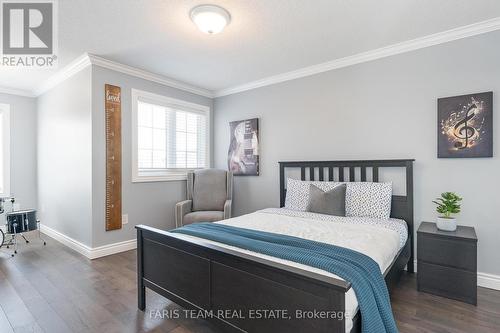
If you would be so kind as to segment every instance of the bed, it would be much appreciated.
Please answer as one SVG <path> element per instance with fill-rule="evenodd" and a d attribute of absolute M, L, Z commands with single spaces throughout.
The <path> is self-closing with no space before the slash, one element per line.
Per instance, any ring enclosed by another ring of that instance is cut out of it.
<path fill-rule="evenodd" d="M 268 332 L 284 331 L 307 332 L 361 332 L 361 315 L 357 308 L 356 297 L 350 284 L 333 274 L 315 268 L 252 252 L 208 240 L 181 234 L 176 234 L 141 225 L 137 226 L 138 256 L 138 309 L 145 310 L 145 287 L 150 289 L 188 309 L 203 311 L 206 317 L 225 331 Z M 371 160 L 367 161 L 322 161 L 280 162 L 280 208 L 268 209 L 220 222 L 227 225 L 289 235 L 324 242 L 329 242 L 368 254 L 376 261 L 384 274 L 389 290 L 396 283 L 402 271 L 408 263 L 413 263 L 413 160 Z M 342 218 L 310 213 L 292 211 L 285 208 L 287 174 L 291 170 L 298 170 L 301 180 L 354 182 L 361 181 L 379 182 L 379 172 L 385 168 L 401 170 L 404 175 L 405 195 L 392 195 L 390 219 L 384 222 L 363 218 L 359 219 L 348 218 L 348 224 Z M 413 272 L 413 264 L 407 266 L 408 272 Z M 300 313 L 307 317 L 287 316 Z"/>

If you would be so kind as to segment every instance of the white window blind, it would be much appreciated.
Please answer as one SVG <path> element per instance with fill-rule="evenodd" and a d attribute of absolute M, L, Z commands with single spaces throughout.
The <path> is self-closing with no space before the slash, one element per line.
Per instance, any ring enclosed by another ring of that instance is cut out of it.
<path fill-rule="evenodd" d="M 209 167 L 208 154 L 208 140 L 209 134 L 208 123 L 209 111 L 208 107 L 196 105 L 189 103 L 135 90 L 132 95 L 135 104 L 134 115 L 136 122 L 133 126 L 136 134 L 134 167 L 135 172 L 134 181 L 149 180 L 173 180 L 185 178 L 187 170 Z"/>
<path fill-rule="evenodd" d="M 206 129 L 206 116 L 204 115 L 177 110 L 177 111 L 168 112 L 167 121 L 167 127 L 171 129 L 170 134 L 167 139 L 167 168 L 186 168 L 190 169 L 197 168 L 203 168 L 207 167 L 206 162 L 206 156 L 207 152 L 206 147 L 207 143 L 206 140 L 207 136 Z"/>

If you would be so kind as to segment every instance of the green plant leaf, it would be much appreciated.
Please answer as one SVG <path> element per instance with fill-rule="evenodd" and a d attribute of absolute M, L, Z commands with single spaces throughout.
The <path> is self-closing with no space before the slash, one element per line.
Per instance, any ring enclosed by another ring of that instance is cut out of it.
<path fill-rule="evenodd" d="M 457 193 L 449 192 L 442 193 L 440 198 L 436 198 L 436 199 L 432 201 L 436 206 L 436 211 L 441 214 L 444 214 L 444 216 L 449 218 L 452 214 L 456 214 L 461 211 L 461 207 L 459 203 L 463 199 L 456 194 Z"/>

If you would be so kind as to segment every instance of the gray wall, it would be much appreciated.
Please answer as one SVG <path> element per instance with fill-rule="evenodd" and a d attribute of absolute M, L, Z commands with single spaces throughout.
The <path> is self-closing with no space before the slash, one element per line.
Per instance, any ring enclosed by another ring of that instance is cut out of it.
<path fill-rule="evenodd" d="M 212 100 L 204 97 L 127 75 L 97 66 L 92 66 L 92 123 L 93 177 L 92 184 L 93 202 L 93 238 L 92 243 L 93 247 L 134 239 L 135 235 L 134 225 L 145 224 L 164 229 L 169 229 L 175 227 L 174 216 L 174 203 L 185 199 L 185 181 L 154 182 L 144 183 L 132 183 L 131 166 L 131 89 L 133 88 L 212 107 Z M 120 86 L 122 90 L 122 203 L 122 212 L 129 215 L 129 223 L 119 230 L 105 232 L 105 144 L 104 87 L 106 83 Z"/>
<path fill-rule="evenodd" d="M 37 101 L 38 123 L 38 185 L 40 216 L 42 223 L 88 246 L 92 245 L 92 155 L 91 100 L 91 67 L 83 70 L 49 91 L 38 97 Z"/>
<path fill-rule="evenodd" d="M 11 139 L 11 171 L 11 195 L 16 197 L 16 201 L 20 204 L 21 208 L 37 208 L 37 202 L 36 163 L 36 135 L 37 131 L 36 124 L 36 102 L 34 98 L 18 96 L 0 93 L 0 103 L 10 105 Z"/>
<path fill-rule="evenodd" d="M 500 116 L 494 116 L 495 139 L 494 158 L 480 159 L 437 159 L 436 154 L 436 99 L 440 97 L 494 90 L 494 113 L 499 113 L 500 81 L 500 31 L 316 75 L 216 99 L 214 107 L 214 165 L 225 169 L 229 139 L 229 121 L 255 117 L 260 117 L 261 177 L 235 177 L 234 210 L 238 215 L 266 207 L 279 206 L 278 160 L 383 159 L 394 158 L 415 158 L 415 222 L 435 220 L 436 215 L 431 200 L 444 191 L 456 191 L 464 197 L 463 211 L 459 216 L 459 224 L 475 226 L 479 239 L 479 271 L 500 275 L 497 238 L 500 232 L 497 208 L 500 204 L 498 189 L 500 183 L 499 128 Z"/>

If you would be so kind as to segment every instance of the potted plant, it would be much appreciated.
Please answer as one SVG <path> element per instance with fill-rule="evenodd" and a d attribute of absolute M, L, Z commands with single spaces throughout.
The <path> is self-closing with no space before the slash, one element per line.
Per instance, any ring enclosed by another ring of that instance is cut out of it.
<path fill-rule="evenodd" d="M 448 231 L 455 231 L 457 227 L 456 219 L 451 216 L 451 214 L 456 214 L 460 212 L 460 201 L 463 199 L 456 194 L 452 192 L 445 192 L 441 194 L 441 197 L 433 201 L 437 206 L 436 210 L 440 215 L 437 219 L 437 228 L 441 230 Z"/>

